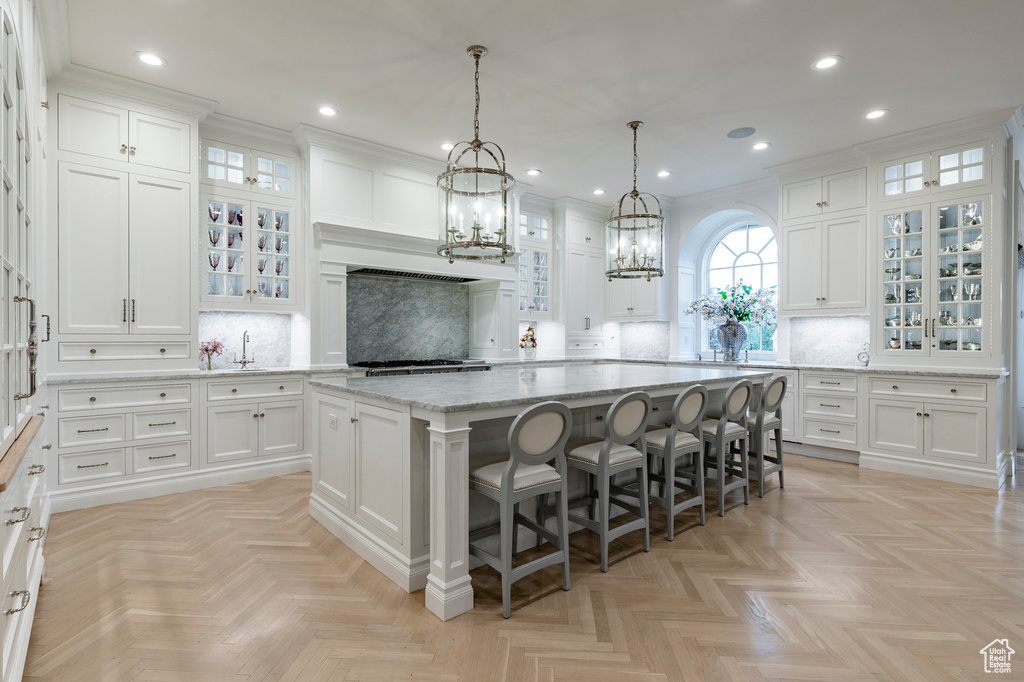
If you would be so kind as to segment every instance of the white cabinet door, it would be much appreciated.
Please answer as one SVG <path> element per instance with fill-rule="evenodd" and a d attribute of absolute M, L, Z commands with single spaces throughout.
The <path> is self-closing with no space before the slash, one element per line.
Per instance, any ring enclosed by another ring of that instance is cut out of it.
<path fill-rule="evenodd" d="M 475 349 L 491 349 L 496 348 L 497 313 L 497 291 L 493 290 L 470 292 L 471 338 L 471 346 Z"/>
<path fill-rule="evenodd" d="M 207 462 L 211 464 L 227 461 L 256 457 L 259 451 L 259 405 L 255 403 L 210 407 L 207 411 Z"/>
<path fill-rule="evenodd" d="M 867 203 L 866 188 L 866 168 L 849 171 L 825 176 L 822 180 L 822 208 L 824 212 L 832 212 L 864 207 Z"/>
<path fill-rule="evenodd" d="M 615 279 L 606 283 L 608 310 L 608 319 L 629 319 L 633 313 L 634 285 L 633 280 L 621 279 Z"/>
<path fill-rule="evenodd" d="M 128 215 L 129 185 L 127 173 L 70 164 L 61 162 L 58 173 L 58 252 L 59 328 L 62 333 L 123 333 L 127 331 L 128 274 L 125 269 L 128 259 Z"/>
<path fill-rule="evenodd" d="M 985 184 L 990 180 L 988 143 L 975 143 L 946 149 L 932 153 L 931 180 L 931 192 L 951 190 Z"/>
<path fill-rule="evenodd" d="M 402 412 L 357 402 L 354 406 L 356 420 L 355 425 L 355 503 L 357 516 L 399 543 L 403 543 L 405 532 L 405 506 L 408 496 L 400 491 L 408 491 L 410 485 L 408 467 L 403 458 L 403 452 L 408 452 L 409 420 Z"/>
<path fill-rule="evenodd" d="M 578 215 L 568 214 L 566 220 L 566 234 L 568 244 L 583 247 L 603 250 L 604 244 L 604 224 L 600 222 Z"/>
<path fill-rule="evenodd" d="M 121 161 L 128 161 L 129 135 L 129 112 L 124 109 L 113 107 L 61 94 L 57 97 L 59 102 L 58 123 L 58 146 L 61 150 Z"/>
<path fill-rule="evenodd" d="M 601 284 L 607 281 L 605 274 L 605 257 L 603 251 L 599 253 L 586 253 L 586 279 L 584 285 L 587 290 L 586 315 L 589 319 L 589 328 L 593 330 L 603 324 L 605 313 L 605 287 Z"/>
<path fill-rule="evenodd" d="M 782 228 L 782 310 L 787 312 L 820 308 L 821 286 L 821 233 L 821 225 L 817 223 Z"/>
<path fill-rule="evenodd" d="M 823 276 L 824 282 L 821 290 L 822 306 L 826 308 L 866 308 L 867 284 L 866 280 L 867 264 L 867 233 L 866 216 L 862 216 L 824 221 L 822 225 L 822 259 L 824 270 Z M 797 267 L 803 265 L 797 261 Z"/>
<path fill-rule="evenodd" d="M 568 333 L 579 333 L 587 331 L 586 317 L 587 313 L 587 291 L 588 287 L 587 274 L 587 268 L 588 256 L 586 252 L 578 251 L 570 251 L 568 255 L 566 283 L 567 293 L 567 306 L 566 325 Z"/>
<path fill-rule="evenodd" d="M 869 406 L 869 448 L 902 454 L 919 456 L 923 454 L 922 426 L 921 422 L 923 409 L 922 403 L 880 400 L 872 399 Z"/>
<path fill-rule="evenodd" d="M 928 193 L 931 183 L 931 161 L 929 153 L 893 160 L 878 164 L 879 196 L 884 200 L 891 200 L 917 196 Z"/>
<path fill-rule="evenodd" d="M 294 452 L 302 450 L 304 444 L 303 431 L 303 404 L 301 400 L 287 402 L 263 403 L 259 404 L 259 456 L 271 456 Z"/>
<path fill-rule="evenodd" d="M 201 180 L 205 183 L 238 190 L 251 188 L 250 152 L 248 148 L 225 144 L 217 141 L 203 139 L 202 144 L 201 169 Z"/>
<path fill-rule="evenodd" d="M 129 148 L 128 161 L 133 163 L 188 173 L 190 169 L 191 155 L 191 126 L 187 123 L 134 112 L 129 112 Z"/>
<path fill-rule="evenodd" d="M 319 490 L 345 509 L 351 509 L 354 461 L 352 456 L 353 434 L 353 414 L 351 401 L 339 398 L 317 395 L 316 400 L 316 424 L 313 465 L 316 484 Z"/>
<path fill-rule="evenodd" d="M 785 184 L 782 189 L 782 219 L 786 220 L 818 215 L 822 212 L 821 204 L 822 200 L 822 178 L 815 178 L 808 180 Z"/>
<path fill-rule="evenodd" d="M 633 298 L 631 314 L 633 318 L 652 320 L 659 319 L 661 288 L 661 278 L 653 278 L 649 281 L 645 278 L 639 278 L 632 281 Z"/>
<path fill-rule="evenodd" d="M 130 177 L 129 197 L 130 211 L 129 245 L 130 311 L 131 332 L 145 334 L 190 334 L 192 317 L 191 294 L 193 263 L 190 193 L 190 184 L 134 175 Z"/>
<path fill-rule="evenodd" d="M 280 197 L 294 198 L 296 194 L 295 182 L 296 162 L 294 158 L 265 152 L 253 149 L 250 153 L 250 162 L 252 170 L 251 190 L 255 192 Z"/>
<path fill-rule="evenodd" d="M 924 450 L 929 456 L 944 459 L 985 465 L 987 457 L 987 408 L 951 406 L 931 403 L 924 403 Z"/>

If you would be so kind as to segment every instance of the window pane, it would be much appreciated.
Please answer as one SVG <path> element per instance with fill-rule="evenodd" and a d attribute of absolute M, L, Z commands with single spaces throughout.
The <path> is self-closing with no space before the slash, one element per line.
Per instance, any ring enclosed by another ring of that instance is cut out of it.
<path fill-rule="evenodd" d="M 774 240 L 774 236 L 770 228 L 765 225 L 760 227 L 751 227 L 749 230 L 749 250 L 755 252 L 760 252 L 763 247 Z"/>
<path fill-rule="evenodd" d="M 755 289 L 759 289 L 762 285 L 761 268 L 760 264 L 756 265 L 734 268 L 735 280 L 738 284 L 741 280 L 746 285 L 752 286 Z"/>
<path fill-rule="evenodd" d="M 733 231 L 726 235 L 722 240 L 722 244 L 730 248 L 733 252 L 738 254 L 747 250 L 747 229 L 744 227 Z"/>
<path fill-rule="evenodd" d="M 732 267 L 736 257 L 734 253 L 721 243 L 713 252 L 709 266 L 711 268 L 719 268 Z"/>
<path fill-rule="evenodd" d="M 732 275 L 732 269 L 721 269 L 719 270 L 711 270 L 709 273 L 709 287 L 711 291 L 729 286 L 733 284 Z"/>
<path fill-rule="evenodd" d="M 761 256 L 762 262 L 766 265 L 775 265 L 778 261 L 778 244 L 774 239 L 761 251 Z"/>
<path fill-rule="evenodd" d="M 976 148 L 978 149 L 967 150 L 963 152 L 963 165 L 969 165 L 982 163 L 983 159 L 983 148 Z"/>
<path fill-rule="evenodd" d="M 747 252 L 740 255 L 736 260 L 736 268 L 752 266 L 760 266 L 761 262 L 761 258 L 756 254 L 751 252 Z"/>

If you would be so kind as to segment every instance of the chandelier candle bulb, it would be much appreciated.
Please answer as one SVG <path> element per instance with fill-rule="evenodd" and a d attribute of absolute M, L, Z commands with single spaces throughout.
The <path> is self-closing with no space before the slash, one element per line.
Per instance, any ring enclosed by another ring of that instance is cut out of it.
<path fill-rule="evenodd" d="M 633 130 L 633 190 L 622 196 L 613 209 L 605 226 L 607 243 L 613 245 L 609 252 L 605 275 L 611 280 L 617 278 L 624 279 L 645 277 L 649 282 L 652 277 L 663 277 L 664 221 L 659 200 L 652 194 L 638 192 L 637 187 L 638 156 L 637 151 L 637 129 L 644 124 L 640 121 L 633 121 L 626 125 Z"/>

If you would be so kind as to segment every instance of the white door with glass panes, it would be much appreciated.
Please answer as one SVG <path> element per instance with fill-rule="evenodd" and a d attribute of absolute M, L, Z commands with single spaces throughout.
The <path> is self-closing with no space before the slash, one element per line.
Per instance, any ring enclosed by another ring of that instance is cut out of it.
<path fill-rule="evenodd" d="M 204 138 L 202 145 L 202 183 L 294 200 L 296 194 L 296 177 L 297 162 L 294 157 L 266 152 Z"/>
<path fill-rule="evenodd" d="M 973 143 L 934 152 L 921 154 L 888 161 L 879 164 L 879 191 L 883 200 L 896 200 L 984 184 L 990 181 L 990 163 L 987 143 Z"/>
<path fill-rule="evenodd" d="M 526 246 L 521 246 L 520 250 L 519 273 L 519 308 L 521 316 L 526 319 L 546 319 L 551 317 L 551 256 L 549 248 Z"/>

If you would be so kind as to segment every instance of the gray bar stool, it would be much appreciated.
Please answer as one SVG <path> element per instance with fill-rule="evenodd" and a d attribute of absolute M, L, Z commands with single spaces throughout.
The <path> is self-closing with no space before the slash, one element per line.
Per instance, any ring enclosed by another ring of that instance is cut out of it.
<path fill-rule="evenodd" d="M 782 403 L 787 389 L 787 379 L 783 376 L 776 376 L 761 392 L 756 412 L 748 413 L 748 429 L 751 441 L 751 449 L 754 456 L 750 464 L 750 475 L 759 482 L 759 497 L 763 498 L 766 477 L 778 471 L 780 488 L 784 488 L 783 471 L 782 427 Z M 765 433 L 773 433 L 777 456 L 771 457 L 771 446 L 765 447 Z"/>
<path fill-rule="evenodd" d="M 701 426 L 707 411 L 708 392 L 705 386 L 697 385 L 684 390 L 675 400 L 673 406 L 673 421 L 670 427 L 646 432 L 646 437 L 649 460 L 649 480 L 660 484 L 660 495 L 650 494 L 651 501 L 665 508 L 667 516 L 667 540 L 674 540 L 674 516 L 691 507 L 698 506 L 700 524 L 705 525 L 703 443 L 703 434 Z M 695 495 L 679 503 L 675 502 L 676 493 L 685 491 Z"/>
<path fill-rule="evenodd" d="M 573 503 L 589 502 L 591 509 L 590 518 L 569 514 L 571 520 L 599 534 L 601 549 L 601 571 L 608 572 L 608 542 L 632 531 L 643 530 L 643 551 L 650 551 L 648 498 L 647 485 L 638 485 L 638 493 L 613 484 L 615 475 L 634 470 L 640 483 L 647 482 L 646 438 L 645 433 L 652 409 L 652 400 L 645 392 L 637 391 L 621 396 L 610 407 L 605 418 L 606 434 L 603 440 L 579 445 L 570 449 L 566 456 L 568 466 L 587 472 L 590 476 L 590 494 Z M 611 503 L 631 512 L 638 517 L 613 529 L 609 529 Z M 639 496 L 639 506 L 611 496 L 613 492 L 617 495 Z"/>
<path fill-rule="evenodd" d="M 701 425 L 705 450 L 704 465 L 706 469 L 713 466 L 716 470 L 716 477 L 706 479 L 715 485 L 718 492 L 719 516 L 724 516 L 725 512 L 724 501 L 726 493 L 738 488 L 743 490 L 744 504 L 749 504 L 748 463 L 748 440 L 747 415 L 753 388 L 750 380 L 740 380 L 728 389 L 723 401 L 719 415 L 711 414 Z M 739 441 L 740 463 L 733 461 L 734 452 L 731 445 Z M 736 480 L 726 483 L 725 478 L 726 474 L 735 476 Z"/>
<path fill-rule="evenodd" d="M 570 435 L 572 420 L 570 410 L 563 403 L 548 401 L 533 406 L 524 411 L 513 421 L 507 440 L 510 456 L 507 462 L 498 462 L 473 470 L 469 476 L 469 487 L 487 497 L 498 502 L 500 507 L 500 557 L 494 556 L 470 541 L 470 553 L 487 563 L 501 574 L 502 586 L 503 614 L 506 619 L 510 617 L 511 584 L 543 568 L 561 563 L 563 567 L 563 590 L 570 590 L 568 539 L 566 463 L 564 449 Z M 556 546 L 556 551 L 517 567 L 513 567 L 514 539 L 519 525 L 524 525 Z M 557 518 L 557 535 L 519 513 L 520 501 L 555 492 L 555 514 Z"/>

